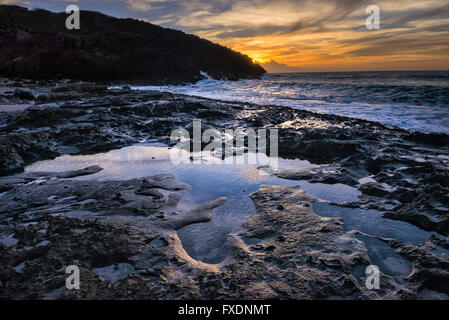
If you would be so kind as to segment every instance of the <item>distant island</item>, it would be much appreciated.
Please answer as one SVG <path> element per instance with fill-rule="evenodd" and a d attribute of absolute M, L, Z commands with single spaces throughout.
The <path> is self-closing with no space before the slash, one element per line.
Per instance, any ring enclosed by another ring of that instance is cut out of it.
<path fill-rule="evenodd" d="M 206 72 L 211 78 L 234 80 L 245 78 L 257 78 L 267 73 L 260 65 L 256 64 L 247 56 L 207 40 L 179 31 L 165 28 L 135 19 L 119 19 L 96 12 L 88 11 L 81 11 L 81 30 L 68 30 L 65 25 L 67 13 L 55 13 L 41 9 L 33 10 L 17 6 L 0 5 L 0 12 L 0 75 L 6 77 L 16 77 L 37 79 L 65 78 L 95 81 L 136 81 L 151 84 L 195 82 L 203 78 L 201 72 Z"/>

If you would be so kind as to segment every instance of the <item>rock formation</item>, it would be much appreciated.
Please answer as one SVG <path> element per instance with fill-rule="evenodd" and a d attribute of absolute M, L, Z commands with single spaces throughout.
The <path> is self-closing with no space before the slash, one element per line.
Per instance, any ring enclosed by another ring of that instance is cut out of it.
<path fill-rule="evenodd" d="M 0 10 L 0 75 L 8 77 L 41 78 L 63 78 L 104 81 L 136 81 L 150 84 L 195 82 L 203 78 L 201 71 L 216 79 L 226 78 L 230 80 L 259 77 L 266 72 L 261 66 L 254 64 L 249 57 L 222 46 L 201 38 L 134 19 L 119 19 L 95 12 L 80 11 L 81 30 L 67 30 L 65 22 L 68 16 L 64 13 L 54 13 L 44 10 L 30 10 L 21 7 L 1 5 Z"/>

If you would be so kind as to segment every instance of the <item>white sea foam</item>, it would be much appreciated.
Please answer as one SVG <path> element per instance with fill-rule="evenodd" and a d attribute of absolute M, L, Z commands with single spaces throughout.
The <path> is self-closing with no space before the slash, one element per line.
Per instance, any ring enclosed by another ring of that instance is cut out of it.
<path fill-rule="evenodd" d="M 383 123 L 389 126 L 394 126 L 416 131 L 449 133 L 449 73 L 434 73 L 430 72 L 406 73 L 355 73 L 275 75 L 268 75 L 259 80 L 245 80 L 235 81 L 213 80 L 206 74 L 202 75 L 206 78 L 194 84 L 175 86 L 157 86 L 131 87 L 135 90 L 155 90 L 227 101 L 249 102 L 259 104 L 284 106 L 322 113 L 336 114 Z"/>

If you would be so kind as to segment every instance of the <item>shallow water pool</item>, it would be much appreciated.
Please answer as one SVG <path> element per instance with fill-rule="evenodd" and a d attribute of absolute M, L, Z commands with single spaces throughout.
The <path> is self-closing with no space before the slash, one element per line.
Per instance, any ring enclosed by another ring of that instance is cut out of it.
<path fill-rule="evenodd" d="M 175 165 L 170 160 L 171 148 L 151 145 L 137 145 L 94 155 L 76 156 L 62 156 L 54 160 L 38 162 L 26 168 L 26 171 L 42 172 L 55 171 L 59 172 L 82 169 L 89 166 L 100 165 L 104 170 L 92 175 L 75 178 L 79 180 L 126 180 L 145 177 L 163 173 L 174 173 L 179 180 L 190 185 L 192 189 L 184 191 L 184 196 L 177 209 L 183 213 L 206 202 L 222 197 L 227 197 L 227 201 L 213 211 L 213 217 L 210 222 L 190 225 L 177 231 L 187 253 L 193 258 L 208 263 L 218 263 L 226 259 L 228 246 L 227 239 L 230 234 L 240 232 L 242 223 L 255 213 L 255 206 L 249 197 L 250 193 L 257 191 L 263 185 L 298 186 L 311 196 L 320 200 L 340 203 L 356 201 L 360 193 L 357 189 L 341 184 L 315 184 L 304 181 L 296 181 L 278 178 L 265 172 L 254 165 L 240 165 L 186 164 Z M 427 234 L 409 224 L 381 218 L 380 213 L 361 210 L 357 214 L 353 211 L 323 202 L 316 202 L 314 208 L 319 215 L 341 217 L 345 219 L 345 227 L 350 230 L 354 228 L 363 232 L 380 236 L 390 236 L 405 240 L 422 241 Z M 279 170 L 316 168 L 317 166 L 307 161 L 278 159 Z M 77 212 L 71 216 L 79 216 Z"/>

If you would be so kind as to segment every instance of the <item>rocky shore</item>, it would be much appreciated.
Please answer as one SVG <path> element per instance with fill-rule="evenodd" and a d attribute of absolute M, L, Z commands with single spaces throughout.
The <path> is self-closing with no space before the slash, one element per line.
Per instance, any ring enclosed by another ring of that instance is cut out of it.
<path fill-rule="evenodd" d="M 391 128 L 372 122 L 278 107 L 218 101 L 151 91 L 132 91 L 128 88 L 108 90 L 104 85 L 66 81 L 29 81 L 2 79 L 0 96 L 0 148 L 0 298 L 5 299 L 378 299 L 399 299 L 448 298 L 449 291 L 449 135 L 427 134 Z M 250 195 L 257 212 L 244 223 L 240 232 L 229 237 L 230 249 L 226 260 L 218 264 L 208 264 L 195 260 L 186 253 L 177 233 L 181 227 L 210 220 L 214 209 L 227 200 L 222 197 L 186 212 L 176 212 L 176 207 L 188 186 L 171 173 L 124 181 L 73 180 L 102 171 L 101 163 L 81 170 L 65 172 L 23 172 L 26 166 L 41 160 L 53 159 L 62 155 L 94 154 L 146 142 L 170 144 L 170 133 L 177 128 L 191 129 L 195 119 L 202 119 L 202 129 L 279 128 L 279 156 L 285 158 L 307 160 L 320 166 L 311 169 L 281 170 L 275 174 L 280 178 L 326 184 L 342 184 L 356 188 L 361 194 L 355 202 L 335 204 L 342 208 L 372 209 L 383 212 L 383 218 L 406 222 L 432 233 L 426 241 L 413 245 L 393 238 L 371 237 L 357 230 L 346 230 L 343 219 L 318 216 L 313 207 L 315 200 L 298 187 L 265 186 Z M 367 241 L 379 241 L 412 265 L 412 272 L 399 279 L 383 273 L 380 290 L 367 290 L 364 269 L 372 263 L 373 254 L 366 245 Z M 65 266 L 80 265 L 82 284 L 80 290 L 65 290 Z"/>

